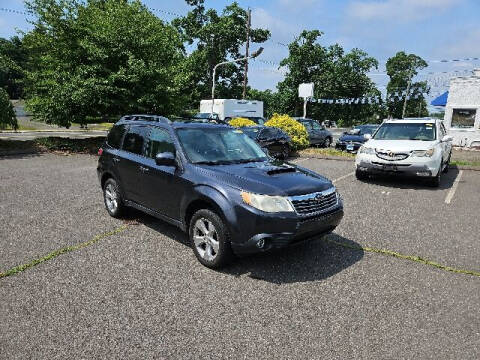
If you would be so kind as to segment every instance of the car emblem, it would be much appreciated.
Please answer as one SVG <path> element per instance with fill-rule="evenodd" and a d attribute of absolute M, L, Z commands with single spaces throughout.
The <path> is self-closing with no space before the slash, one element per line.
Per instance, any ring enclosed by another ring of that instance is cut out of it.
<path fill-rule="evenodd" d="M 322 194 L 318 194 L 315 196 L 315 200 L 317 201 L 321 201 L 323 200 L 323 196 Z"/>
<path fill-rule="evenodd" d="M 395 154 L 391 151 L 389 152 L 388 153 L 389 158 L 390 157 L 394 157 Z"/>

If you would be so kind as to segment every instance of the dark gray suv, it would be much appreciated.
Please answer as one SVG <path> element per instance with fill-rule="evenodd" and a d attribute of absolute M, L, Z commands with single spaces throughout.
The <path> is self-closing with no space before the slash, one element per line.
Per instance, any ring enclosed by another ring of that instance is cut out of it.
<path fill-rule="evenodd" d="M 273 250 L 327 234 L 334 230 L 343 217 L 343 203 L 331 181 L 307 169 L 271 159 L 262 150 L 259 145 L 240 130 L 224 125 L 190 122 L 174 122 L 159 116 L 134 115 L 124 117 L 112 128 L 99 152 L 98 175 L 104 195 L 105 206 L 111 216 L 120 217 L 126 207 L 133 207 L 170 223 L 189 233 L 195 255 L 203 265 L 214 268 L 227 264 L 233 254 L 242 255 Z"/>

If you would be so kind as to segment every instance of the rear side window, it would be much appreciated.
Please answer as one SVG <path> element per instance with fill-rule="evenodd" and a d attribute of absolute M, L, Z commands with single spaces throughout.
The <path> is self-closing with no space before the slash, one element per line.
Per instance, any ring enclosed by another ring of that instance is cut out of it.
<path fill-rule="evenodd" d="M 124 125 L 117 125 L 112 127 L 112 128 L 108 134 L 107 139 L 107 144 L 116 149 L 119 149 L 121 145 L 122 139 L 126 131 L 126 126 Z"/>
<path fill-rule="evenodd" d="M 168 132 L 162 129 L 156 128 L 152 128 L 146 145 L 146 151 L 145 156 L 149 157 L 154 159 L 157 154 L 167 152 L 175 153 L 175 146 Z"/>
<path fill-rule="evenodd" d="M 143 155 L 143 152 L 145 140 L 148 130 L 145 126 L 131 126 L 128 131 L 123 142 L 123 150 L 139 155 Z"/>

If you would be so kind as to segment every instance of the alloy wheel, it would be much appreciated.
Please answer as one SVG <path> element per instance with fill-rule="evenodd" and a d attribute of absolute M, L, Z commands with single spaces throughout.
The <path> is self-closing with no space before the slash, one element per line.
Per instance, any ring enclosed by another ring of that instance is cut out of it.
<path fill-rule="evenodd" d="M 209 220 L 204 218 L 200 218 L 195 222 L 193 232 L 193 238 L 194 244 L 200 257 L 207 261 L 212 261 L 216 258 L 219 251 L 219 245 L 218 234 L 216 229 L 213 223 Z"/>
<path fill-rule="evenodd" d="M 118 206 L 118 194 L 113 184 L 109 183 L 105 188 L 105 199 L 108 210 L 113 213 L 115 212 Z"/>

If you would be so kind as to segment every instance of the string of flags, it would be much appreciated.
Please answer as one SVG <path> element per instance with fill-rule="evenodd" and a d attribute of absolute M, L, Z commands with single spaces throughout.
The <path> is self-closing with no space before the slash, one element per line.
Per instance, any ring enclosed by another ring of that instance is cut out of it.
<path fill-rule="evenodd" d="M 395 92 L 387 95 L 385 99 L 380 96 L 376 96 L 356 98 L 338 98 L 334 99 L 318 98 L 308 98 L 307 101 L 311 103 L 326 104 L 351 105 L 349 104 L 380 104 L 378 103 L 397 101 L 404 100 L 406 94 L 401 92 Z M 418 99 L 423 97 L 423 93 L 414 93 L 406 96 L 407 100 L 414 99 Z"/>

